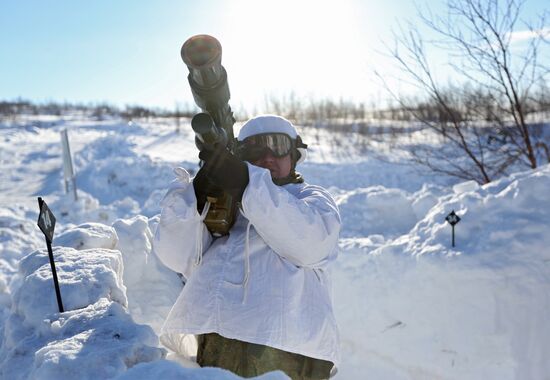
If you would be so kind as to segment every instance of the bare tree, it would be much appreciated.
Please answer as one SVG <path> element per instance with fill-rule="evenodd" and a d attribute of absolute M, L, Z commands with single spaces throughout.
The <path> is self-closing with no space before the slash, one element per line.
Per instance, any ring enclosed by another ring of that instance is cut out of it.
<path fill-rule="evenodd" d="M 280 97 L 274 95 L 264 96 L 264 111 L 268 113 L 273 113 L 283 116 L 296 123 L 303 125 L 313 125 L 319 127 L 328 126 L 340 130 L 344 130 L 351 127 L 362 129 L 366 125 L 367 111 L 364 103 L 358 103 L 341 98 L 337 101 L 330 98 L 299 97 L 296 93 L 292 92 L 289 95 Z"/>
<path fill-rule="evenodd" d="M 412 152 L 416 161 L 434 170 L 466 179 L 473 179 L 480 183 L 486 183 L 503 174 L 512 165 L 520 164 L 535 169 L 542 154 L 536 154 L 548 149 L 544 137 L 536 142 L 530 120 L 537 108 L 529 106 L 538 88 L 546 86 L 549 70 L 547 65 L 541 63 L 541 44 L 548 43 L 548 30 L 545 26 L 546 12 L 540 16 L 536 25 L 526 24 L 522 35 L 528 43 L 520 54 L 512 46 L 519 35 L 517 29 L 524 0 L 448 0 L 446 17 L 434 15 L 430 10 L 418 9 L 422 24 L 439 38 L 427 42 L 416 26 L 411 24 L 395 33 L 395 44 L 388 49 L 407 79 L 421 90 L 425 97 L 425 103 L 423 107 L 418 103 L 390 91 L 399 104 L 419 122 L 438 134 L 452 147 L 457 148 L 461 157 L 456 156 L 452 149 L 433 151 L 420 148 Z M 451 70 L 464 80 L 461 85 L 441 85 L 436 76 L 427 53 L 427 45 L 444 49 L 449 53 Z"/>

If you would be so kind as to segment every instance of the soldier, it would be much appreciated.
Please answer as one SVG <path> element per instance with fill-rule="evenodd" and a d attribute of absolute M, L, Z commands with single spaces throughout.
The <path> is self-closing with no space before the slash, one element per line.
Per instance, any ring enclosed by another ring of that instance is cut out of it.
<path fill-rule="evenodd" d="M 162 202 L 162 211 L 154 242 L 156 253 L 166 265 L 184 276 L 186 284 L 163 326 L 161 340 L 179 355 L 188 356 L 195 354 L 199 365 L 225 368 L 243 377 L 250 377 L 274 370 L 282 370 L 293 379 L 327 379 L 339 361 L 339 338 L 332 308 L 329 265 L 337 256 L 337 245 L 341 223 L 338 209 L 331 195 L 323 187 L 307 184 L 294 168 L 306 158 L 306 148 L 295 128 L 287 119 L 272 115 L 262 115 L 247 121 L 240 130 L 236 156 L 225 149 L 202 151 L 199 156 L 205 162 L 193 180 L 181 170 L 179 179 L 174 182 Z M 239 214 L 228 235 L 213 238 L 203 222 L 208 208 L 207 197 L 218 194 L 221 188 L 239 199 Z M 195 337 L 197 344 L 185 345 L 189 337 Z"/>

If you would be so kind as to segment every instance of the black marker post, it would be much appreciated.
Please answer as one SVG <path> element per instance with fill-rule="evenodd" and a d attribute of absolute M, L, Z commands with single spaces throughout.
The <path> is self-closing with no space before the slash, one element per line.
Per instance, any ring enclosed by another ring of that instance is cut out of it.
<path fill-rule="evenodd" d="M 53 214 L 41 197 L 38 197 L 38 200 L 40 211 L 37 224 L 45 236 L 52 273 L 56 293 L 59 312 L 64 312 L 58 280 L 53 254 L 51 243 L 52 243 L 55 225 L 56 220 Z"/>
<path fill-rule="evenodd" d="M 451 225 L 452 229 L 452 247 L 455 247 L 455 226 L 461 219 L 455 212 L 453 209 L 452 212 L 447 215 L 445 219 Z"/>

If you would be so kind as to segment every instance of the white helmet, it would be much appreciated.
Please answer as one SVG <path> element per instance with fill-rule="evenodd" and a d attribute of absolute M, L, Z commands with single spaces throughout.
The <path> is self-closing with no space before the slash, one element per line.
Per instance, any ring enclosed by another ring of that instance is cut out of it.
<path fill-rule="evenodd" d="M 299 156 L 296 162 L 298 164 L 304 161 L 307 155 L 307 145 L 303 143 L 294 126 L 291 122 L 281 116 L 273 115 L 261 115 L 248 120 L 242 127 L 239 132 L 237 139 L 239 142 L 243 142 L 246 138 L 257 135 L 272 133 L 282 133 L 288 135 L 293 141 L 295 147 L 299 153 Z"/>

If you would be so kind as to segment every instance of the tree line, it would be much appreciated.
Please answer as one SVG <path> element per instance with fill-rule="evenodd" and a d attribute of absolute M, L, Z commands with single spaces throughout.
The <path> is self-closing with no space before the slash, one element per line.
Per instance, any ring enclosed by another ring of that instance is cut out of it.
<path fill-rule="evenodd" d="M 173 109 L 168 109 L 154 108 L 138 105 L 127 105 L 122 108 L 108 103 L 86 104 L 79 103 L 50 101 L 46 102 L 35 102 L 25 99 L 19 98 L 14 100 L 4 100 L 0 101 L 0 118 L 7 120 L 16 120 L 19 115 L 44 115 L 63 116 L 79 114 L 89 116 L 97 120 L 103 120 L 109 118 L 122 118 L 130 120 L 135 119 L 147 119 L 155 117 L 164 117 L 168 118 L 177 117 L 191 117 L 197 111 L 189 105 L 178 105 Z"/>

